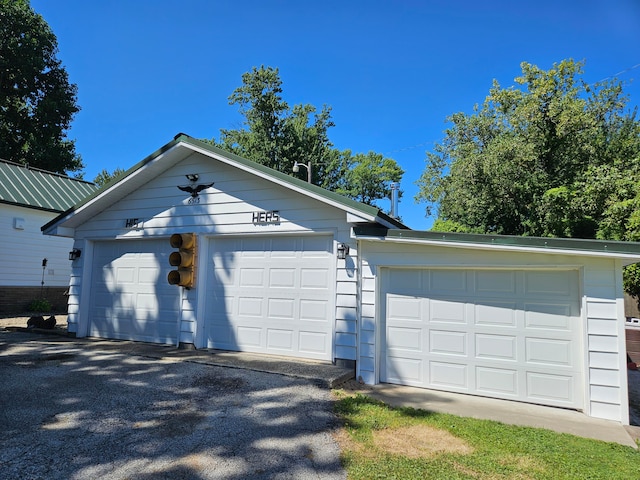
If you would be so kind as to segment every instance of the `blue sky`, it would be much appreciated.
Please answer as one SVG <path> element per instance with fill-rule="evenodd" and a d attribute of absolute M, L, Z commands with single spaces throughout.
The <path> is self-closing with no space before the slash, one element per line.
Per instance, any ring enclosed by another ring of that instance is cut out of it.
<path fill-rule="evenodd" d="M 58 38 L 60 59 L 77 87 L 80 110 L 69 133 L 85 163 L 85 178 L 91 180 L 103 169 L 128 168 L 182 132 L 198 138 L 218 138 L 220 128 L 238 128 L 242 122 L 235 106 L 228 105 L 227 97 L 241 84 L 241 74 L 261 65 L 280 68 L 286 102 L 331 106 L 335 125 L 329 136 L 337 148 L 361 152 L 373 150 L 395 159 L 405 171 L 401 187 L 404 193 L 399 210 L 404 222 L 414 229 L 429 229 L 433 219 L 424 218 L 424 205 L 415 204 L 416 182 L 424 168 L 425 152 L 443 139 L 447 116 L 455 112 L 469 112 L 486 97 L 494 78 L 504 87 L 513 85 L 523 60 L 545 69 L 566 58 L 586 61 L 584 79 L 590 83 L 617 75 L 624 83 L 632 108 L 640 103 L 640 0 L 539 0 L 535 2 L 443 0 L 354 1 L 182 0 L 31 0 L 32 7 L 45 18 Z"/>

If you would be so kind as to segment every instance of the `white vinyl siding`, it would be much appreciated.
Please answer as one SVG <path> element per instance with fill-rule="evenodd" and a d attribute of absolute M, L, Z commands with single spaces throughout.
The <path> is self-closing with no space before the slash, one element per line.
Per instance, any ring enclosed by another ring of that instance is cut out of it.
<path fill-rule="evenodd" d="M 48 236 L 42 234 L 41 227 L 57 216 L 57 214 L 33 209 L 3 204 L 0 208 L 0 229 L 3 233 L 3 242 L 14 247 L 0 250 L 0 264 L 2 268 L 0 272 L 0 286 L 11 286 L 31 287 L 40 286 L 43 280 L 45 286 L 68 287 L 71 265 L 68 256 L 73 244 L 73 240 L 68 238 Z M 47 265 L 43 273 L 42 262 L 43 258 L 47 258 Z M 22 228 L 15 228 L 16 219 L 21 220 Z"/>

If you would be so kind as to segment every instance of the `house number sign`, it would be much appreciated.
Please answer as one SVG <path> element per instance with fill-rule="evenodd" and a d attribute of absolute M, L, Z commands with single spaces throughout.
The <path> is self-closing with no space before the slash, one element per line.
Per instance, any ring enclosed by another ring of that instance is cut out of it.
<path fill-rule="evenodd" d="M 252 220 L 253 224 L 269 224 L 280 223 L 280 215 L 278 210 L 273 210 L 269 211 L 261 211 L 253 212 L 252 216 Z"/>

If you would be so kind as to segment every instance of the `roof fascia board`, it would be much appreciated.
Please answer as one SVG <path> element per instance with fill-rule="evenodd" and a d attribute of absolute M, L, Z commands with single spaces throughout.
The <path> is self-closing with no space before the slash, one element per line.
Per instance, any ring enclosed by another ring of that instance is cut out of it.
<path fill-rule="evenodd" d="M 357 239 L 367 241 L 428 245 L 455 248 L 462 248 L 482 250 L 505 251 L 510 251 L 528 253 L 545 253 L 558 255 L 586 256 L 590 257 L 613 258 L 621 259 L 630 263 L 635 263 L 640 261 L 640 252 L 606 251 L 599 251 L 591 249 L 565 248 L 554 246 L 545 246 L 507 245 L 503 244 L 475 243 L 469 241 L 439 240 L 432 238 L 425 238 L 389 236 L 386 231 L 381 229 L 380 233 L 371 232 L 367 233 L 359 232 L 357 227 L 354 232 Z M 548 240 L 560 240 L 575 241 L 575 239 L 550 239 Z M 603 242 L 603 246 L 607 244 L 607 242 Z M 627 242 L 615 242 L 618 244 Z"/>
<path fill-rule="evenodd" d="M 46 231 L 42 230 L 44 235 L 49 235 L 63 237 L 74 238 L 75 234 L 75 229 L 73 228 L 58 226 L 54 227 Z"/>

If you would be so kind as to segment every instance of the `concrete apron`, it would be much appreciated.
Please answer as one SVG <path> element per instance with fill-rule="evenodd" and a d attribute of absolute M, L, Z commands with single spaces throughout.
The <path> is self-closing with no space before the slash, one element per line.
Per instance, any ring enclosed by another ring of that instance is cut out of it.
<path fill-rule="evenodd" d="M 618 422 L 594 418 L 577 411 L 518 402 L 451 393 L 397 385 L 381 384 L 361 389 L 361 393 L 366 394 L 389 405 L 397 407 L 408 407 L 472 418 L 493 420 L 508 424 L 541 428 L 588 438 L 617 443 L 635 448 L 639 448 L 625 427 Z"/>

